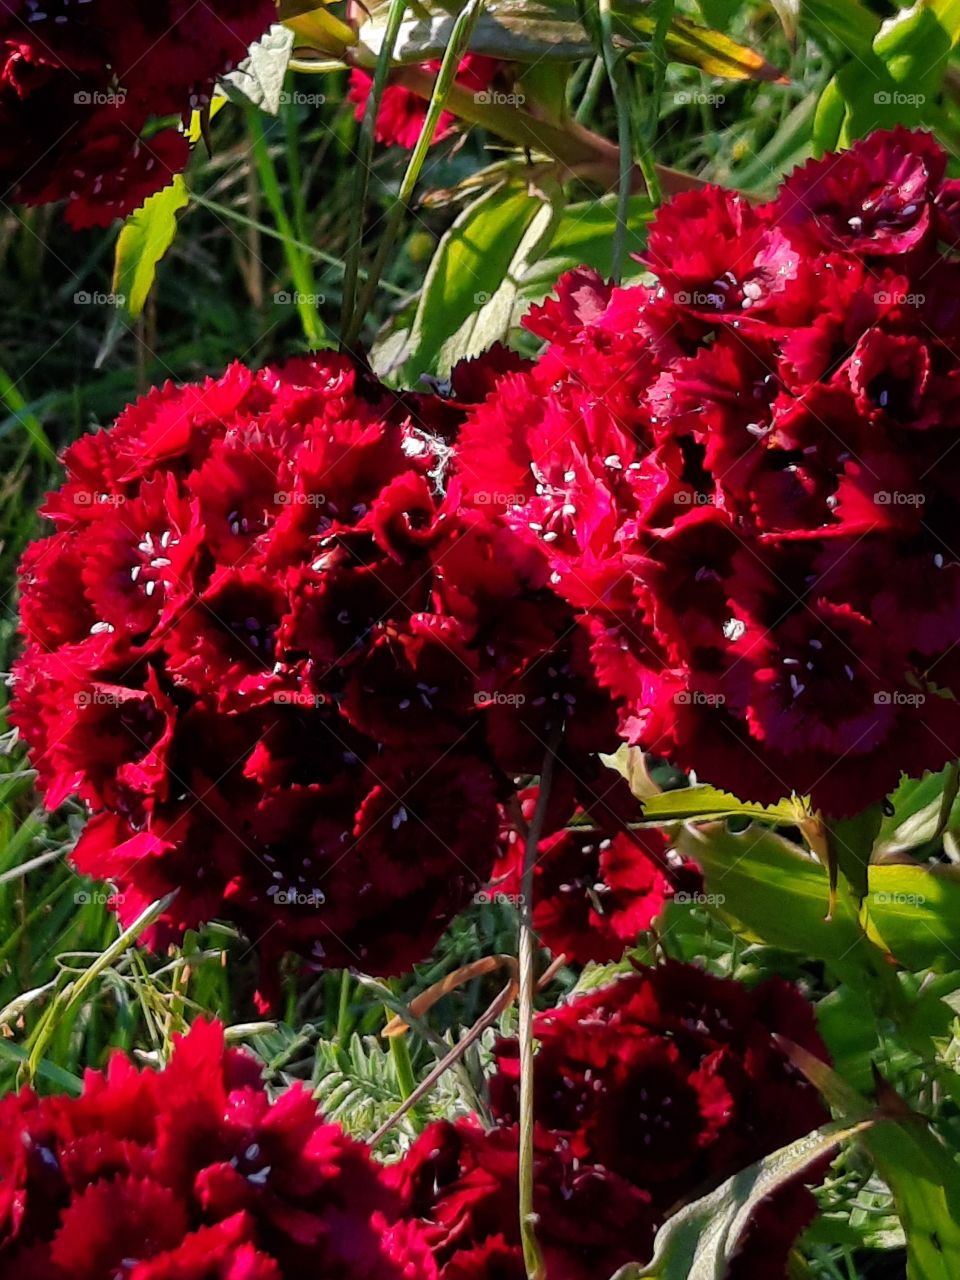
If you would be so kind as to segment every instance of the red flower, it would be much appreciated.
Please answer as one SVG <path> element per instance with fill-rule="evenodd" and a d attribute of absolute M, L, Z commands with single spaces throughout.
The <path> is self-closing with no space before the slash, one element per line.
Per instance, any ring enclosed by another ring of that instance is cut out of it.
<path fill-rule="evenodd" d="M 696 888 L 700 876 L 692 864 L 667 861 L 667 842 L 659 830 L 635 831 L 619 829 L 606 799 L 597 806 L 599 825 L 593 825 L 590 815 L 581 812 L 573 816 L 574 825 L 548 835 L 540 842 L 534 868 L 533 926 L 543 946 L 577 964 L 617 962 L 662 911 L 679 881 Z M 524 841 L 514 828 L 503 833 L 501 857 L 495 866 L 491 882 L 497 893 L 515 896 L 521 892 Z M 523 812 L 529 821 L 535 806 L 537 790 L 531 789 L 523 798 Z"/>
<path fill-rule="evenodd" d="M 795 790 L 835 816 L 859 811 L 895 787 L 902 767 L 919 774 L 960 755 L 960 708 L 941 683 L 960 616 L 960 559 L 952 550 L 959 475 L 953 453 L 960 313 L 951 298 L 960 264 L 937 246 L 956 194 L 943 180 L 946 159 L 930 137 L 897 129 L 813 163 L 791 177 L 773 203 L 757 208 L 715 188 L 683 195 L 660 211 L 650 233 L 647 262 L 660 276 L 658 287 L 609 288 L 585 271 L 572 272 L 527 323 L 550 343 L 534 368 L 507 373 L 463 428 L 456 464 L 466 501 L 515 534 L 515 556 L 533 556 L 546 585 L 566 599 L 589 638 L 597 682 L 619 700 L 621 736 L 747 798 L 769 803 Z"/>
<path fill-rule="evenodd" d="M 421 425 L 417 398 L 395 397 L 343 357 L 328 356 L 253 373 L 238 366 L 199 386 L 158 388 L 122 414 L 113 429 L 79 441 L 66 452 L 67 482 L 45 507 L 58 532 L 28 552 L 20 575 L 26 648 L 17 666 L 14 718 L 28 740 L 50 805 L 76 791 L 94 813 L 74 853 L 77 869 L 115 884 L 117 913 L 128 923 L 152 900 L 179 891 L 148 939 L 158 946 L 217 916 L 240 923 L 261 953 L 263 983 L 273 984 L 278 957 L 289 949 L 313 962 L 397 974 L 425 957 L 450 921 L 489 878 L 496 852 L 498 809 L 515 773 L 538 771 L 548 743 L 561 734 L 555 829 L 595 797 L 589 753 L 608 747 L 617 727 L 613 706 L 594 681 L 587 640 L 570 609 L 513 550 L 513 536 L 480 513 L 459 510 L 457 486 L 448 487 L 449 443 Z M 460 412 L 453 401 L 443 414 L 451 426 Z"/>
<path fill-rule="evenodd" d="M 517 1209 L 518 1131 L 514 1126 L 485 1133 L 473 1119 L 434 1123 L 424 1132 L 392 1175 L 404 1198 L 405 1212 L 417 1221 L 435 1254 L 440 1280 L 523 1280 L 525 1273 L 520 1245 Z M 571 1153 L 552 1149 L 545 1135 L 540 1135 L 535 1164 L 534 1206 L 538 1217 L 537 1234 L 550 1280 L 590 1280 L 609 1275 L 628 1262 L 650 1256 L 654 1228 L 647 1195 L 606 1169 L 572 1158 Z"/>
<path fill-rule="evenodd" d="M 385 145 L 395 145 L 410 149 L 416 146 L 425 120 L 428 104 L 427 100 L 401 84 L 388 84 L 383 93 L 375 126 L 375 139 Z M 455 83 L 461 88 L 474 92 L 488 91 L 501 66 L 495 59 L 468 53 L 460 61 Z M 348 99 L 356 104 L 355 119 L 362 122 L 374 78 L 366 71 L 356 68 L 351 72 Z M 455 131 L 457 119 L 453 113 L 444 110 L 440 115 L 431 143 L 441 142 Z M 439 60 L 421 64 L 420 70 L 436 76 L 442 66 Z"/>
<path fill-rule="evenodd" d="M 899 255 L 928 241 L 935 227 L 933 208 L 946 166 L 945 155 L 930 136 L 898 128 L 890 132 L 877 132 L 854 146 L 850 151 L 808 162 L 786 181 L 775 211 L 791 237 L 820 251 L 842 250 L 869 256 Z"/>
<path fill-rule="evenodd" d="M 0 1274 L 11 1277 L 29 1272 L 48 1280 L 108 1280 L 121 1272 L 134 1280 L 288 1280 L 307 1274 L 371 1280 L 434 1280 L 436 1270 L 427 1243 L 412 1224 L 398 1222 L 399 1201 L 361 1146 L 318 1116 L 308 1092 L 295 1085 L 272 1104 L 261 1084 L 256 1060 L 237 1050 L 225 1050 L 221 1025 L 198 1022 L 187 1037 L 176 1040 L 170 1064 L 162 1073 L 135 1070 L 123 1056 L 114 1056 L 105 1076 L 88 1071 L 82 1096 L 38 1098 L 29 1091 L 0 1101 Z"/>
<path fill-rule="evenodd" d="M 827 1053 L 817 1034 L 812 1009 L 790 985 L 773 978 L 750 993 L 737 983 L 711 977 L 692 966 L 672 962 L 619 980 L 536 1017 L 534 1033 L 539 1045 L 534 1067 L 537 1122 L 559 1150 L 568 1150 L 579 1160 L 600 1165 L 649 1193 L 657 1214 L 665 1214 L 676 1201 L 692 1198 L 746 1165 L 813 1130 L 828 1119 L 815 1091 L 795 1072 L 774 1044 L 772 1033 L 782 1033 L 824 1059 Z M 501 1041 L 497 1048 L 499 1073 L 492 1081 L 492 1100 L 497 1118 L 506 1125 L 516 1120 L 518 1069 L 516 1041 Z"/>
<path fill-rule="evenodd" d="M 113 0 L 88 0 L 82 9 L 59 0 L 40 6 L 28 0 L 9 0 L 0 11 L 0 166 L 4 187 L 28 205 L 67 200 L 67 220 L 76 228 L 103 226 L 133 210 L 184 168 L 189 152 L 187 139 L 174 128 L 149 129 L 154 118 L 176 115 L 188 118 L 191 109 L 208 104 L 216 78 L 243 60 L 247 47 L 265 31 L 275 13 L 271 0 L 246 0 L 200 11 L 178 0 L 166 4 L 123 8 Z"/>

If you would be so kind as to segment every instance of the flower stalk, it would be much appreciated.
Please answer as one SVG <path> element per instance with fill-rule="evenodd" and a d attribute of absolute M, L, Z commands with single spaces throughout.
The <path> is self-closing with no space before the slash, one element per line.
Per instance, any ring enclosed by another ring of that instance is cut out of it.
<path fill-rule="evenodd" d="M 560 734 L 555 733 L 545 753 L 535 810 L 526 833 L 520 907 L 519 958 L 519 1052 L 520 1056 L 519 1195 L 520 1232 L 524 1263 L 528 1280 L 544 1280 L 546 1272 L 543 1256 L 537 1239 L 534 1200 L 534 1081 L 533 1008 L 536 989 L 535 964 L 536 946 L 532 919 L 534 871 L 551 791 L 557 741 Z"/>

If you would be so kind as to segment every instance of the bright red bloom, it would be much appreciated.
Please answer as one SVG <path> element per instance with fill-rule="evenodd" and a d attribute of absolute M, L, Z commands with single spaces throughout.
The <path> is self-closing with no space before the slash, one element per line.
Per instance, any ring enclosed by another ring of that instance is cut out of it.
<path fill-rule="evenodd" d="M 428 104 L 427 100 L 401 84 L 388 84 L 383 93 L 375 126 L 375 139 L 385 145 L 395 145 L 410 149 L 416 146 L 425 120 Z M 461 59 L 455 82 L 459 87 L 476 93 L 488 91 L 500 68 L 500 63 L 492 58 L 468 53 Z M 366 71 L 356 68 L 351 72 L 348 99 L 356 104 L 355 119 L 362 121 L 374 78 Z M 449 111 L 442 111 L 431 142 L 436 144 L 451 135 L 456 127 L 457 117 Z M 440 70 L 441 62 L 435 60 L 422 64 L 419 69 L 435 76 Z"/>
<path fill-rule="evenodd" d="M 82 1096 L 38 1098 L 29 1091 L 0 1101 L 0 1275 L 5 1279 L 30 1273 L 47 1280 L 109 1280 L 121 1273 L 133 1280 L 291 1280 L 310 1273 L 345 1280 L 435 1280 L 436 1270 L 426 1241 L 412 1224 L 397 1221 L 401 1204 L 365 1151 L 336 1125 L 323 1123 L 308 1092 L 296 1084 L 272 1104 L 260 1082 L 257 1061 L 241 1051 L 225 1049 L 221 1025 L 199 1022 L 177 1042 L 166 1070 L 137 1072 L 121 1054 L 112 1059 L 106 1075 L 87 1072 Z"/>
<path fill-rule="evenodd" d="M 572 272 L 527 323 L 549 344 L 535 367 L 507 373 L 464 427 L 456 459 L 465 501 L 512 531 L 519 555 L 538 556 L 544 581 L 568 602 L 590 637 L 592 663 L 599 683 L 620 701 L 622 736 L 743 797 L 769 803 L 794 790 L 835 816 L 859 811 L 895 787 L 902 767 L 917 775 L 960 756 L 960 706 L 941 685 L 960 622 L 960 558 L 953 548 L 960 477 L 955 451 L 960 313 L 954 302 L 960 263 L 939 245 L 956 202 L 942 152 L 929 137 L 897 129 L 798 170 L 773 202 L 755 209 L 737 195 L 714 188 L 684 195 L 662 208 L 651 230 L 646 258 L 660 284 L 613 289 L 585 271 Z"/>
<path fill-rule="evenodd" d="M 807 163 L 787 180 L 778 202 L 777 215 L 791 237 L 822 251 L 843 250 L 870 256 L 900 255 L 935 237 L 935 204 L 946 167 L 946 156 L 930 136 L 899 127 L 889 132 L 877 132 L 854 146 L 851 150 Z"/>
<path fill-rule="evenodd" d="M 192 6 L 179 0 L 157 5 L 120 6 L 115 0 L 88 0 L 82 8 L 63 0 L 38 5 L 31 0 L 8 0 L 0 9 L 0 172 L 4 188 L 25 204 L 67 200 L 67 220 L 76 228 L 103 226 L 133 210 L 183 168 L 190 152 L 186 138 L 175 128 L 152 129 L 154 120 L 172 115 L 188 118 L 191 111 L 208 103 L 217 77 L 235 66 L 276 15 L 272 0 L 241 0 L 228 6 Z"/>
<path fill-rule="evenodd" d="M 278 955 L 291 950 L 315 963 L 397 974 L 426 956 L 446 926 L 488 878 L 496 855 L 498 808 L 516 773 L 539 770 L 549 740 L 561 733 L 555 829 L 595 796 L 587 753 L 608 747 L 617 727 L 612 705 L 593 680 L 587 642 L 569 606 L 548 591 L 505 544 L 512 535 L 457 507 L 456 488 L 447 491 L 449 443 L 420 422 L 418 397 L 396 397 L 343 357 L 327 356 L 254 373 L 238 365 L 203 385 L 159 388 L 124 412 L 112 430 L 78 440 L 66 453 L 67 480 L 44 509 L 58 530 L 24 557 L 21 579 L 26 650 L 17 665 L 13 718 L 25 734 L 50 805 L 76 792 L 94 813 L 73 855 L 78 870 L 115 883 L 117 909 L 124 923 L 174 888 L 179 893 L 149 939 L 158 945 L 218 916 L 239 923 L 262 954 L 264 984 L 274 981 Z M 440 411 L 449 438 L 462 411 L 454 397 Z"/>

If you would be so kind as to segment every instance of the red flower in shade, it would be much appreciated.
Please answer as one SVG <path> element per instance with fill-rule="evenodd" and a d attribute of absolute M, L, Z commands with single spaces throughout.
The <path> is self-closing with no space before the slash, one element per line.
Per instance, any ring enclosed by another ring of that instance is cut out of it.
<path fill-rule="evenodd" d="M 533 927 L 542 945 L 578 964 L 615 962 L 648 929 L 681 883 L 697 889 L 702 880 L 694 864 L 668 860 L 668 842 L 658 830 L 632 831 L 616 824 L 609 797 L 596 806 L 601 825 L 594 825 L 588 813 L 575 814 L 572 825 L 541 839 L 534 867 Z M 524 849 L 522 836 L 512 827 L 503 832 L 501 854 L 491 878 L 499 894 L 520 895 Z M 522 798 L 524 816 L 529 820 L 535 807 L 537 789 L 531 789 Z"/>
<path fill-rule="evenodd" d="M 388 84 L 383 93 L 375 126 L 375 137 L 379 143 L 413 149 L 418 141 L 426 116 L 428 101 L 401 84 Z M 455 82 L 460 88 L 475 92 L 488 90 L 500 67 L 498 60 L 475 54 L 467 54 L 460 62 Z M 374 78 L 361 68 L 351 71 L 348 99 L 356 104 L 356 120 L 362 121 Z M 456 116 L 448 111 L 442 111 L 431 142 L 437 143 L 451 135 L 456 128 Z M 435 60 L 424 64 L 418 69 L 436 76 L 442 63 Z"/>
<path fill-rule="evenodd" d="M 541 579 L 570 605 L 589 639 L 596 680 L 619 701 L 621 736 L 736 794 L 769 803 L 795 790 L 832 815 L 858 812 L 896 786 L 902 766 L 917 774 L 960 756 L 960 704 L 949 695 L 947 656 L 960 627 L 960 554 L 955 545 L 959 472 L 955 459 L 960 314 L 954 300 L 960 262 L 939 247 L 957 202 L 942 152 L 928 136 L 899 130 L 875 136 L 797 171 L 771 203 L 753 209 L 739 196 L 713 189 L 682 195 L 659 211 L 645 260 L 660 278 L 657 287 L 610 288 L 586 271 L 573 272 L 527 324 L 549 344 L 534 367 L 507 372 L 462 430 L 455 464 L 465 503 L 515 535 L 517 556 L 539 558 Z"/>
<path fill-rule="evenodd" d="M 49 1280 L 109 1280 L 121 1273 L 133 1280 L 290 1280 L 308 1274 L 374 1280 L 434 1280 L 436 1271 L 427 1242 L 412 1224 L 398 1221 L 400 1202 L 361 1146 L 318 1115 L 308 1092 L 295 1085 L 272 1104 L 260 1082 L 256 1061 L 240 1051 L 225 1050 L 221 1025 L 199 1022 L 176 1046 L 164 1072 L 138 1071 L 117 1054 L 104 1075 L 88 1071 L 82 1096 L 38 1098 L 29 1091 L 0 1101 L 0 1275 L 11 1278 L 28 1272 Z"/>
<path fill-rule="evenodd" d="M 213 917 L 234 919 L 260 949 L 265 984 L 274 981 L 278 956 L 289 949 L 314 962 L 396 974 L 426 956 L 446 926 L 488 878 L 495 857 L 499 805 L 517 772 L 539 770 L 547 743 L 562 733 L 554 830 L 597 795 L 588 754 L 609 745 L 617 724 L 611 703 L 594 682 L 586 639 L 569 607 L 542 585 L 507 531 L 457 508 L 456 488 L 447 492 L 449 445 L 463 412 L 454 396 L 442 406 L 446 440 L 420 424 L 418 397 L 395 397 L 343 357 L 323 357 L 253 373 L 237 365 L 215 382 L 157 389 L 122 414 L 113 430 L 79 440 L 66 454 L 67 480 L 45 509 L 57 532 L 27 552 L 20 575 L 26 648 L 17 666 L 14 718 L 28 740 L 50 805 L 76 792 L 94 813 L 73 855 L 79 871 L 116 883 L 118 914 L 129 922 L 152 900 L 179 890 L 149 940 L 158 945 Z"/>
<path fill-rule="evenodd" d="M 406 1211 L 417 1223 L 433 1250 L 441 1280 L 522 1280 L 525 1275 L 517 1218 L 518 1134 L 516 1127 L 501 1127 L 485 1133 L 473 1119 L 434 1123 L 423 1133 L 391 1176 L 403 1196 Z M 552 1149 L 548 1135 L 538 1135 L 535 1169 L 534 1207 L 538 1217 L 537 1234 L 550 1280 L 589 1280 L 611 1274 L 621 1266 L 651 1254 L 653 1222 L 648 1195 L 608 1170 L 573 1158 L 570 1153 Z"/>
<path fill-rule="evenodd" d="M 824 1059 L 827 1053 L 816 1032 L 812 1010 L 795 989 L 775 978 L 750 992 L 735 982 L 712 977 L 693 967 L 672 962 L 622 979 L 535 1017 L 535 1035 L 539 1043 L 535 1072 L 538 1121 L 582 1159 L 599 1164 L 649 1190 L 660 1212 L 677 1200 L 811 1131 L 827 1118 L 815 1090 L 801 1079 L 774 1045 L 772 1033 L 782 1033 Z M 518 1065 L 516 1041 L 501 1041 L 498 1047 L 499 1073 L 492 1082 L 493 1109 L 504 1123 L 516 1117 Z"/>
<path fill-rule="evenodd" d="M 153 119 L 173 115 L 188 118 L 192 109 L 208 104 L 217 77 L 235 66 L 276 15 L 272 0 L 248 0 L 198 9 L 178 0 L 158 5 L 120 6 L 113 0 L 88 0 L 83 7 L 61 0 L 41 5 L 34 0 L 7 0 L 0 9 L 0 173 L 5 189 L 28 205 L 67 200 L 67 220 L 76 228 L 105 225 L 134 209 L 184 168 L 189 152 L 187 140 L 176 128 L 149 129 Z"/>
<path fill-rule="evenodd" d="M 780 1032 L 825 1060 L 827 1053 L 817 1034 L 812 1009 L 790 985 L 773 978 L 751 992 L 733 982 L 711 977 L 692 966 L 672 962 L 622 979 L 536 1017 L 534 1033 L 540 1044 L 534 1065 L 539 1142 L 590 1166 L 603 1168 L 649 1195 L 656 1222 L 662 1220 L 676 1203 L 694 1198 L 746 1165 L 813 1130 L 829 1119 L 816 1094 L 784 1058 L 771 1037 Z M 780 1191 L 752 1222 L 742 1255 L 731 1267 L 729 1279 L 781 1280 L 794 1239 L 815 1215 L 815 1202 L 805 1186 L 797 1182 Z M 515 1041 L 501 1041 L 497 1049 L 500 1072 L 492 1081 L 493 1106 L 500 1123 L 510 1125 L 517 1113 L 519 1067 Z"/>
<path fill-rule="evenodd" d="M 794 1070 L 776 1046 L 772 1035 L 779 1032 L 825 1059 L 811 1008 L 795 989 L 775 978 L 750 992 L 733 981 L 712 978 L 694 967 L 673 962 L 629 976 L 536 1017 L 534 1173 L 537 1232 L 549 1280 L 580 1280 L 609 1274 L 629 1261 L 644 1262 L 651 1256 L 654 1233 L 680 1201 L 692 1199 L 767 1153 L 808 1133 L 828 1119 L 814 1089 Z M 485 1132 L 473 1118 L 432 1124 L 388 1176 L 434 1252 L 440 1280 L 524 1280 L 517 1218 L 518 1066 L 516 1042 L 502 1039 L 495 1048 L 499 1070 L 491 1083 L 496 1126 Z M 801 1182 L 781 1190 L 756 1213 L 725 1280 L 782 1280 L 792 1243 L 815 1214 L 814 1198 Z"/>

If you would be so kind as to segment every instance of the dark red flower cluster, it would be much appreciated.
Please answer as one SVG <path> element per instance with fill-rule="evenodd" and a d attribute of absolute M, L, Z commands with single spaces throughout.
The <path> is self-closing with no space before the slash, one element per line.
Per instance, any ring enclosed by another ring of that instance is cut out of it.
<path fill-rule="evenodd" d="M 769 802 L 795 790 L 835 816 L 858 811 L 896 786 L 902 768 L 916 775 L 960 756 L 960 704 L 948 695 L 960 622 L 960 456 L 955 449 L 960 379 L 960 262 L 950 247 L 960 234 L 960 184 L 944 179 L 945 156 L 928 136 L 900 130 L 875 136 L 796 171 L 772 202 L 755 208 L 740 195 L 712 187 L 680 196 L 661 210 L 651 230 L 646 261 L 659 283 L 612 289 L 586 270 L 570 274 L 527 324 L 550 344 L 534 368 L 507 375 L 463 430 L 457 469 L 467 502 L 500 516 L 526 550 L 540 553 L 544 581 L 580 613 L 598 680 L 620 700 L 622 735 L 744 798 Z"/>
<path fill-rule="evenodd" d="M 695 1197 L 752 1162 L 815 1129 L 828 1118 L 814 1089 L 793 1069 L 772 1039 L 778 1032 L 825 1060 L 811 1009 L 795 988 L 775 978 L 750 992 L 737 983 L 712 977 L 692 966 L 670 963 L 626 977 L 535 1017 L 536 1212 L 550 1280 L 577 1280 L 609 1274 L 626 1261 L 648 1259 L 654 1231 L 679 1201 Z M 492 1080 L 492 1102 L 499 1125 L 486 1134 L 468 1122 L 436 1124 L 422 1135 L 401 1167 L 401 1184 L 436 1253 L 441 1280 L 524 1280 L 519 1241 L 508 1207 L 515 1206 L 517 1169 L 518 1062 L 516 1041 L 503 1039 L 497 1046 L 498 1073 Z M 754 1237 L 730 1273 L 730 1280 L 782 1280 L 793 1239 L 814 1215 L 814 1199 L 803 1185 L 792 1185 L 777 1195 L 776 1214 L 757 1215 Z"/>
<path fill-rule="evenodd" d="M 375 138 L 379 143 L 413 149 L 418 141 L 426 116 L 428 101 L 402 84 L 388 83 L 383 93 L 375 126 Z M 469 53 L 460 62 L 455 83 L 461 88 L 477 94 L 488 93 L 501 65 L 496 59 Z M 356 67 L 351 73 L 348 97 L 356 105 L 355 118 L 362 122 L 374 77 Z M 438 143 L 455 132 L 457 117 L 446 109 L 441 113 L 431 143 Z M 441 61 L 435 60 L 421 65 L 418 69 L 435 77 L 440 70 Z"/>
<path fill-rule="evenodd" d="M 526 582 L 508 531 L 474 510 L 459 514 L 456 491 L 445 484 L 457 412 L 450 403 L 394 396 L 343 357 L 327 356 L 252 372 L 237 364 L 216 382 L 156 389 L 124 413 L 112 430 L 82 438 L 66 453 L 67 481 L 44 508 L 58 531 L 26 554 L 20 576 L 26 649 L 16 668 L 13 716 L 27 740 L 50 808 L 76 792 L 94 813 L 73 855 L 77 869 L 117 885 L 117 910 L 125 923 L 172 889 L 179 893 L 152 933 L 155 945 L 178 939 L 184 929 L 215 918 L 235 920 L 271 962 L 288 949 L 320 963 L 398 974 L 426 956 L 446 925 L 488 878 L 496 853 L 499 809 L 517 773 L 535 773 L 563 725 L 551 830 L 563 825 L 579 799 L 600 803 L 613 785 L 586 756 L 609 745 L 616 728 L 612 706 L 594 685 L 584 642 L 569 605 Z M 469 367 L 453 380 L 462 389 L 485 385 L 479 369 Z"/>
<path fill-rule="evenodd" d="M 159 4 L 123 4 L 107 0 L 3 0 L 0 17 L 0 182 L 15 199 L 30 204 L 67 200 L 67 220 L 75 227 L 104 226 L 135 208 L 185 166 L 189 144 L 176 126 L 154 127 L 157 119 L 171 116 L 189 118 L 190 111 L 208 103 L 215 79 L 241 61 L 249 45 L 263 34 L 275 13 L 274 0 L 236 0 L 228 5 L 169 0 Z"/>
<path fill-rule="evenodd" d="M 427 1243 L 414 1225 L 399 1219 L 400 1201 L 361 1145 L 319 1116 L 309 1091 L 296 1084 L 271 1103 L 261 1083 L 257 1061 L 241 1051 L 225 1050 L 222 1026 L 200 1022 L 178 1043 L 164 1072 L 138 1071 L 121 1055 L 114 1056 L 106 1074 L 87 1072 L 82 1096 L 39 1098 L 29 1091 L 0 1100 L 0 1277 L 5 1280 L 117 1280 L 296 1280 L 311 1274 L 335 1280 L 434 1280 L 437 1272 Z"/>

